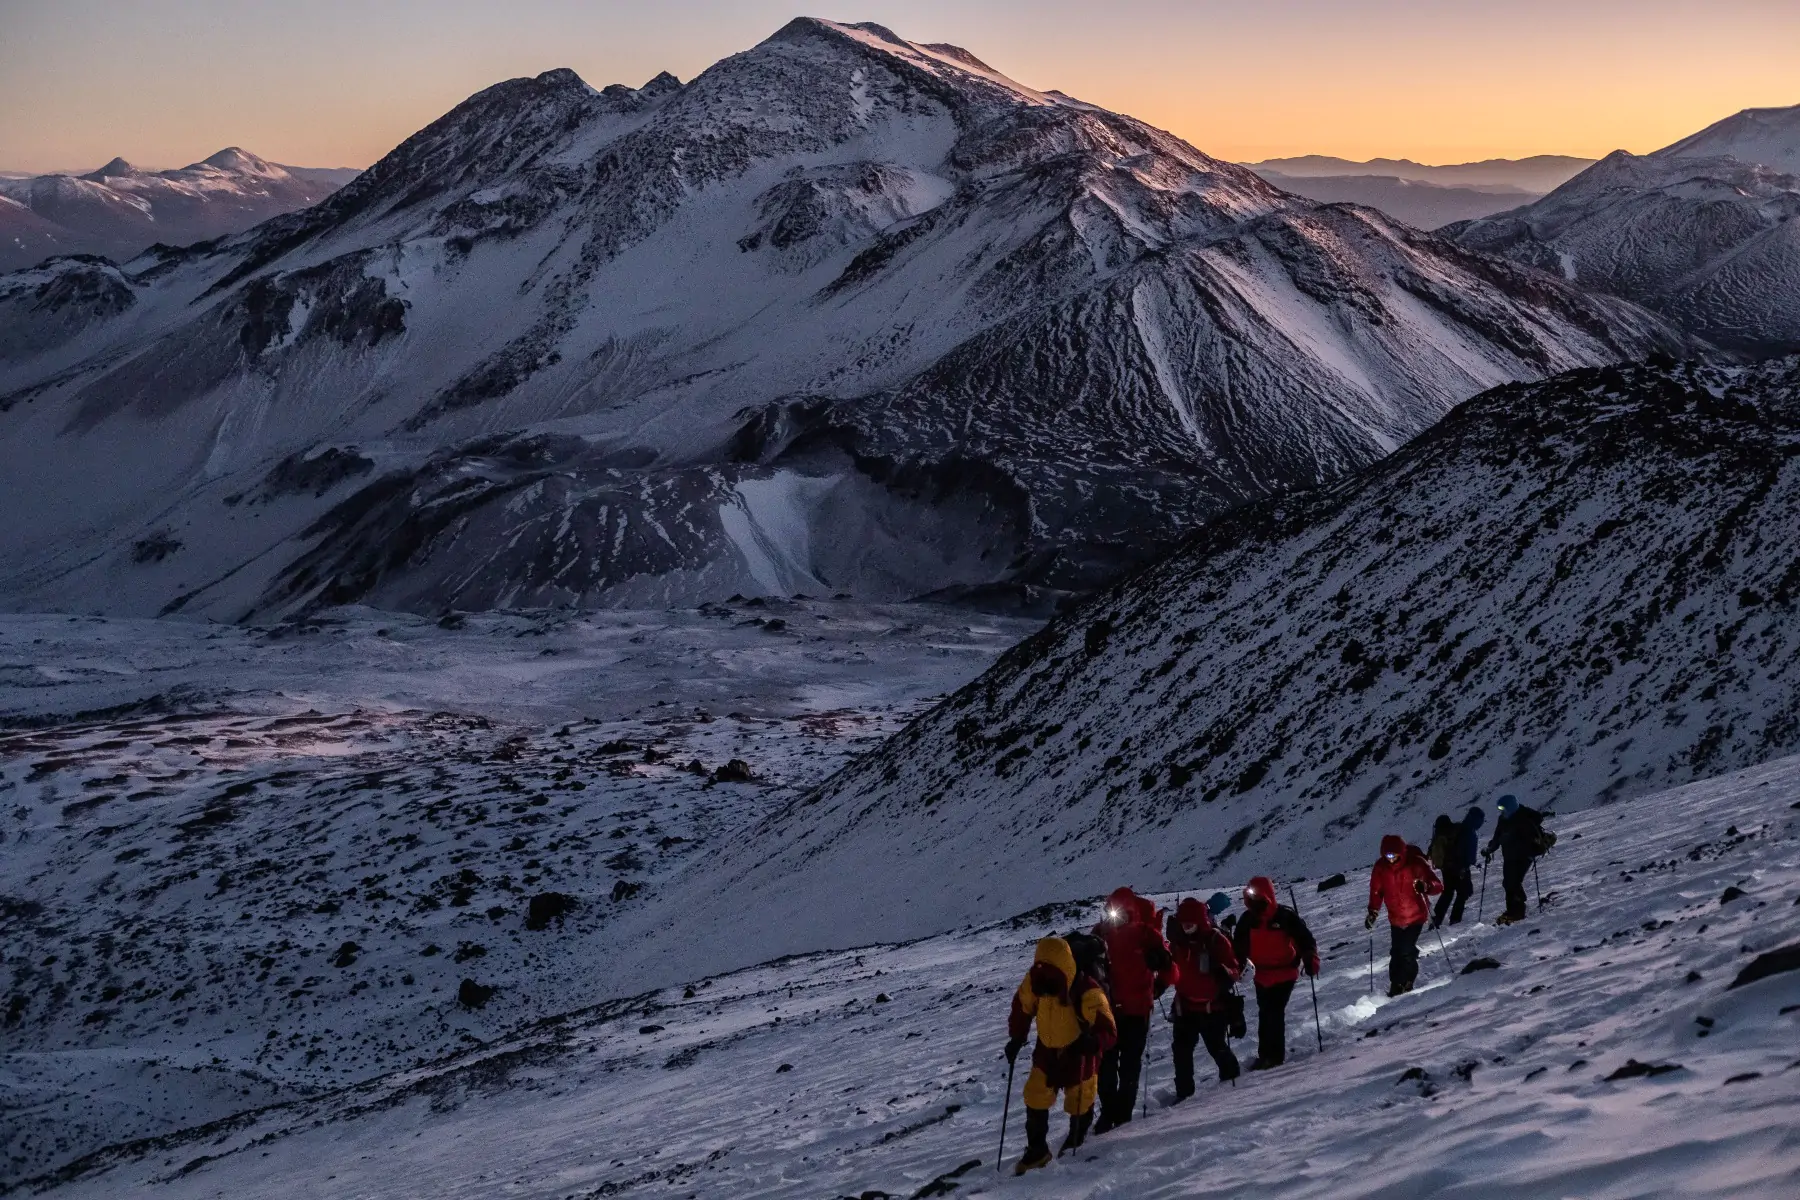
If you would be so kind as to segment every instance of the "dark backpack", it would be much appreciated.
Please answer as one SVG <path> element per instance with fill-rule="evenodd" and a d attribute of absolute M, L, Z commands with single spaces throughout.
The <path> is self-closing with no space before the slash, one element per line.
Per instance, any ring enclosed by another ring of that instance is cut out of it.
<path fill-rule="evenodd" d="M 1074 958 L 1078 974 L 1084 974 L 1103 988 L 1109 986 L 1109 962 L 1106 941 L 1088 932 L 1076 931 L 1066 935 L 1065 940 L 1069 945 Z"/>

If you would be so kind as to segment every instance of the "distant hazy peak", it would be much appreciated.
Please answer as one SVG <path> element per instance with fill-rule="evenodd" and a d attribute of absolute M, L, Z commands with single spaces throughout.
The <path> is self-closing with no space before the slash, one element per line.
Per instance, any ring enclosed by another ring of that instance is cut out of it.
<path fill-rule="evenodd" d="M 121 157 L 116 157 L 95 171 L 83 177 L 92 180 L 140 175 L 140 170 Z"/>

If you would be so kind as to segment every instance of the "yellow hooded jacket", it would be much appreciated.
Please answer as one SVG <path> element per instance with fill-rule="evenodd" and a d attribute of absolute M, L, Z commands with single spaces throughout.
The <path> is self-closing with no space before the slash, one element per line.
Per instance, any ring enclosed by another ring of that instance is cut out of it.
<path fill-rule="evenodd" d="M 1072 1087 L 1096 1075 L 1100 1057 L 1116 1040 L 1116 1025 L 1105 993 L 1093 980 L 1078 972 L 1069 943 L 1058 936 L 1039 940 L 1032 968 L 1014 995 L 1008 1030 L 1012 1037 L 1023 1040 L 1035 1020 L 1038 1037 L 1031 1064 L 1043 1071 L 1048 1086 L 1055 1088 Z"/>

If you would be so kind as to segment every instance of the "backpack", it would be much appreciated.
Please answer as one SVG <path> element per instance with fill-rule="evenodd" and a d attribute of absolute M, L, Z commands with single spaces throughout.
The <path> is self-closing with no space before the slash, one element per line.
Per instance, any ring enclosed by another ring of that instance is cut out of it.
<path fill-rule="evenodd" d="M 1085 931 L 1075 931 L 1065 935 L 1065 940 L 1069 945 L 1074 958 L 1078 974 L 1085 974 L 1103 989 L 1109 986 L 1109 965 L 1107 945 L 1103 939 Z"/>
<path fill-rule="evenodd" d="M 1544 813 L 1522 809 L 1520 813 L 1531 812 L 1530 827 L 1527 833 L 1527 843 L 1531 853 L 1534 857 L 1546 854 L 1557 842 L 1557 835 L 1543 826 Z"/>

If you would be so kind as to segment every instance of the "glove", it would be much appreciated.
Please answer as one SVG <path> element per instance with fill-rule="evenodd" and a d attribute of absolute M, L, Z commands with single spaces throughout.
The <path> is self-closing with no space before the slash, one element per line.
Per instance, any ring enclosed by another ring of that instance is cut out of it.
<path fill-rule="evenodd" d="M 1414 890 L 1419 896 L 1424 897 L 1427 893 L 1427 885 L 1422 879 L 1414 883 Z"/>
<path fill-rule="evenodd" d="M 1321 963 L 1319 957 L 1315 954 L 1307 958 L 1305 966 L 1308 975 L 1315 977 L 1319 974 L 1321 967 Z"/>
<path fill-rule="evenodd" d="M 1012 1038 L 1007 1043 L 1004 1049 L 1004 1053 L 1009 1064 L 1015 1063 L 1018 1055 L 1025 1044 L 1023 1038 Z"/>
<path fill-rule="evenodd" d="M 1374 909 L 1369 909 L 1365 918 L 1365 929 L 1372 930 L 1378 918 L 1378 910 Z"/>
<path fill-rule="evenodd" d="M 1494 852 L 1491 847 L 1483 850 L 1481 856 L 1482 860 L 1484 864 L 1488 863 L 1491 859 Z"/>

